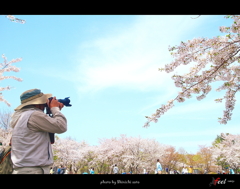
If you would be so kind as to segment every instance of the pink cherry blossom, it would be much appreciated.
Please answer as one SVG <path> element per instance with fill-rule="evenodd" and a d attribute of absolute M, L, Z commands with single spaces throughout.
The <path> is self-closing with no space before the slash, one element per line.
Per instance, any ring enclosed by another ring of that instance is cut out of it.
<path fill-rule="evenodd" d="M 164 71 L 168 73 L 173 72 L 179 65 L 186 65 L 192 62 L 196 62 L 195 66 L 190 69 L 190 72 L 184 75 L 173 74 L 172 79 L 174 80 L 175 86 L 181 88 L 181 92 L 175 97 L 171 103 L 167 103 L 167 105 L 162 105 L 161 108 L 156 110 L 156 113 L 151 116 L 144 116 L 148 119 L 143 127 L 150 127 L 149 122 L 155 122 L 156 124 L 158 118 L 171 108 L 173 107 L 173 101 L 184 102 L 186 98 L 191 98 L 193 94 L 200 94 L 196 97 L 198 101 L 206 97 L 208 93 L 212 90 L 211 83 L 215 81 L 224 81 L 223 85 L 216 89 L 216 91 L 226 90 L 226 95 L 220 100 L 216 100 L 216 102 L 222 102 L 223 99 L 226 99 L 224 115 L 219 120 L 219 124 L 226 124 L 231 118 L 235 103 L 235 95 L 240 88 L 239 82 L 240 80 L 240 66 L 238 65 L 240 62 L 240 16 L 233 15 L 225 17 L 233 19 L 233 23 L 231 27 L 220 26 L 220 31 L 227 34 L 210 39 L 206 38 L 195 38 L 186 42 L 182 42 L 177 46 L 173 46 L 168 48 L 174 59 L 170 64 L 165 65 L 165 68 L 159 68 L 159 71 Z M 202 70 L 208 66 L 209 68 L 205 70 Z"/>
<path fill-rule="evenodd" d="M 223 134 L 223 132 L 221 135 L 222 141 L 211 148 L 213 155 L 213 160 L 217 161 L 222 161 L 226 162 L 229 166 L 234 168 L 234 169 L 238 168 L 238 166 L 240 162 L 240 135 L 227 134 Z"/>
<path fill-rule="evenodd" d="M 20 70 L 20 69 L 16 67 L 11 65 L 12 64 L 18 62 L 22 60 L 21 58 L 13 59 L 12 61 L 8 62 L 7 61 L 7 56 L 6 58 L 4 54 L 3 53 L 2 57 L 4 60 L 4 62 L 2 63 L 0 63 L 0 80 L 10 79 L 10 78 L 18 81 L 22 81 L 22 79 L 14 76 L 3 76 L 3 73 L 6 72 L 12 72 L 10 71 L 19 72 Z M 0 101 L 1 101 L 5 102 L 9 107 L 10 105 L 10 104 L 7 100 L 6 101 L 3 97 L 2 93 L 0 93 Z M 12 88 L 9 86 L 6 87 L 0 87 L 0 91 L 9 90 Z"/>

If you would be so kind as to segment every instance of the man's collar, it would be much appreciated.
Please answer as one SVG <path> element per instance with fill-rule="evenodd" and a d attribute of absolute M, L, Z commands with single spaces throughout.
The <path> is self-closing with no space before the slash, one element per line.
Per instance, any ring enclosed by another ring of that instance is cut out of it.
<path fill-rule="evenodd" d="M 26 106 L 20 109 L 24 111 L 28 109 L 32 109 L 40 111 L 45 112 L 43 111 L 42 110 L 38 108 L 33 105 L 30 105 Z"/>

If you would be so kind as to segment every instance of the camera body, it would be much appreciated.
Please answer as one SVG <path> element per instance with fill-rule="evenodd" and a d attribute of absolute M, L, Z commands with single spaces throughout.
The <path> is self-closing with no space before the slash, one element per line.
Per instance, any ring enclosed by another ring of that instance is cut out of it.
<path fill-rule="evenodd" d="M 71 97 L 67 97 L 64 99 L 56 99 L 61 103 L 62 103 L 66 106 L 71 106 L 73 105 L 69 104 L 70 102 L 69 98 Z M 52 102 L 50 101 L 54 98 L 52 97 L 49 98 L 50 103 Z"/>
<path fill-rule="evenodd" d="M 60 103 L 64 104 L 64 106 L 70 107 L 73 105 L 69 104 L 70 102 L 69 98 L 71 97 L 67 97 L 64 99 L 57 99 Z M 45 113 L 50 115 L 51 113 L 50 109 L 47 105 L 46 111 L 47 112 Z M 49 103 L 51 103 L 51 100 L 54 98 L 52 97 L 49 98 Z"/>

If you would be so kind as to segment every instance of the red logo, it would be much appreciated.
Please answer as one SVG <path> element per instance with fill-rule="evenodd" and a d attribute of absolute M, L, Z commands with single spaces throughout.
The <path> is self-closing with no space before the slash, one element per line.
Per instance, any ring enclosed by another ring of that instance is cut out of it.
<path fill-rule="evenodd" d="M 209 185 L 210 188 L 213 184 L 215 186 L 219 184 L 221 185 L 222 184 L 226 184 L 226 182 L 233 183 L 235 182 L 232 180 L 222 179 L 221 181 L 220 177 L 216 178 L 216 180 L 213 176 L 212 178 L 212 180 Z"/>

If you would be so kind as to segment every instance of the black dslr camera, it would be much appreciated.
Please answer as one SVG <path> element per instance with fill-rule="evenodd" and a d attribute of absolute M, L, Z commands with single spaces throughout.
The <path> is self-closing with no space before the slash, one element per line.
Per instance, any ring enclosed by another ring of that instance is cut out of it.
<path fill-rule="evenodd" d="M 60 103 L 64 104 L 64 106 L 70 107 L 73 105 L 69 104 L 70 102 L 69 98 L 71 97 L 67 97 L 64 99 L 57 99 Z M 55 139 L 54 134 L 55 133 L 49 133 L 51 144 L 55 143 L 54 142 L 54 137 Z M 48 114 L 51 118 L 52 116 L 52 114 L 50 109 L 47 105 L 46 103 L 46 114 Z M 54 98 L 52 97 L 50 98 L 49 99 L 50 104 L 52 102 L 50 101 Z"/>
<path fill-rule="evenodd" d="M 70 107 L 73 105 L 69 104 L 70 102 L 69 98 L 71 97 L 67 97 L 64 99 L 57 99 L 60 103 L 65 104 L 63 105 L 69 107 L 70 105 Z M 46 110 L 46 114 L 50 114 L 48 115 L 52 114 L 49 107 L 47 106 Z M 52 97 L 50 98 L 49 99 L 49 103 L 51 103 L 51 100 L 54 98 Z"/>

